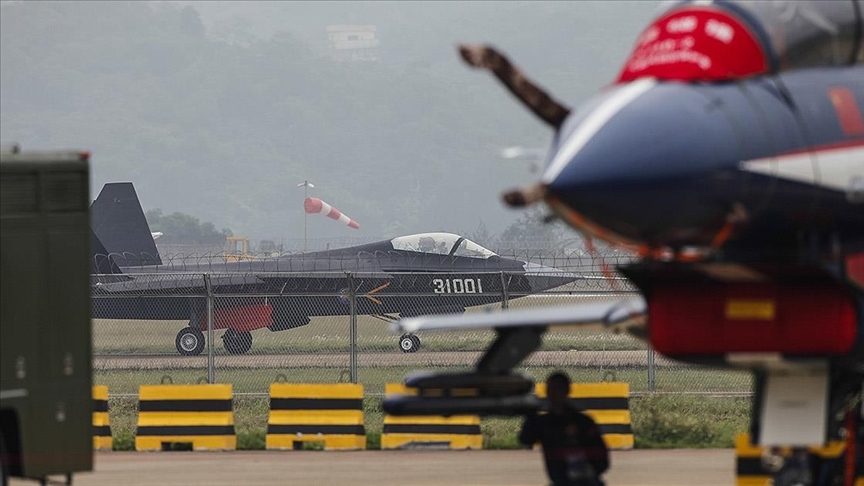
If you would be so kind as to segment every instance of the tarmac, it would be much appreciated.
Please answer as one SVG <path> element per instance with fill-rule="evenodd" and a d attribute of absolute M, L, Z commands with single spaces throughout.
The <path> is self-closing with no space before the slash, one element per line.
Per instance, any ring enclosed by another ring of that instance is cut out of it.
<path fill-rule="evenodd" d="M 647 350 L 584 351 L 537 351 L 524 361 L 525 366 L 551 366 L 574 367 L 605 366 L 609 367 L 648 366 Z M 338 363 L 349 363 L 349 353 L 302 353 L 304 354 L 220 355 L 214 357 L 216 367 L 224 368 L 259 368 L 326 367 Z M 483 353 L 470 351 L 441 351 L 437 352 L 400 353 L 396 352 L 358 354 L 358 367 L 378 366 L 463 366 L 475 364 Z M 207 369 L 207 356 L 97 356 L 93 360 L 93 368 L 102 370 L 149 369 Z M 681 364 L 659 355 L 655 355 L 655 366 L 681 366 Z"/>
<path fill-rule="evenodd" d="M 76 486 L 205 486 L 348 485 L 355 486 L 400 485 L 423 486 L 466 485 L 539 486 L 546 484 L 540 451 L 528 450 L 478 451 L 363 451 L 341 452 L 308 451 L 164 452 L 96 452 L 94 472 L 75 475 L 73 482 Z M 611 453 L 611 468 L 605 477 L 607 486 L 730 486 L 734 484 L 735 457 L 733 449 L 682 449 L 678 450 L 647 450 L 615 451 Z M 36 483 L 12 479 L 10 486 L 29 486 Z"/>

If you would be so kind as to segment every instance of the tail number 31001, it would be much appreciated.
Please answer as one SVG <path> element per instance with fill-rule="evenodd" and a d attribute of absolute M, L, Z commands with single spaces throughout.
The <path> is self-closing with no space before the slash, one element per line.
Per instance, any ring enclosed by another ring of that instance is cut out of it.
<path fill-rule="evenodd" d="M 452 278 L 438 279 L 433 279 L 432 283 L 434 287 L 434 292 L 439 294 L 443 293 L 468 294 L 483 293 L 481 278 Z"/>

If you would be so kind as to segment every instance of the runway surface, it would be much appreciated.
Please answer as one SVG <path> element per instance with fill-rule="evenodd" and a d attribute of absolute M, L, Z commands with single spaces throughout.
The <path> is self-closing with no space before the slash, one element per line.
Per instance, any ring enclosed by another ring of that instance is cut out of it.
<path fill-rule="evenodd" d="M 183 452 L 102 452 L 95 455 L 95 472 L 76 475 L 73 482 L 77 486 L 235 486 L 245 484 L 260 486 L 293 485 L 350 485 L 354 486 L 397 485 L 429 486 L 438 485 L 475 485 L 538 486 L 546 484 L 540 452 L 525 450 L 501 451 L 369 451 L 347 452 L 295 451 Z M 605 478 L 608 486 L 730 486 L 734 484 L 734 450 L 730 449 L 682 450 L 651 450 L 617 451 L 612 453 L 612 468 Z M 35 483 L 13 480 L 10 486 L 28 486 Z"/>
<path fill-rule="evenodd" d="M 610 351 L 537 351 L 525 360 L 527 366 L 605 366 L 609 367 L 648 366 L 647 350 Z M 251 368 L 332 367 L 336 363 L 343 364 L 349 361 L 349 353 L 311 354 L 227 355 L 222 354 L 214 357 L 215 366 L 225 368 Z M 386 352 L 373 353 L 365 352 L 358 353 L 358 366 L 380 366 L 465 366 L 474 364 L 482 353 L 470 351 L 421 352 L 414 353 Z M 103 370 L 118 369 L 201 369 L 207 367 L 207 356 L 173 356 L 156 355 L 152 356 L 94 356 L 93 363 L 94 368 Z M 654 366 L 680 366 L 680 364 L 656 354 Z"/>

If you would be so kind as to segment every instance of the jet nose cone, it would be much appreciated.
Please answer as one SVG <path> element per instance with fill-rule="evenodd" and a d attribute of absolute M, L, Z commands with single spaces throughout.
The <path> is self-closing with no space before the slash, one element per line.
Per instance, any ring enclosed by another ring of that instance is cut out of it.
<path fill-rule="evenodd" d="M 694 177 L 737 163 L 737 140 L 722 109 L 711 105 L 711 99 L 696 87 L 680 83 L 659 83 L 650 78 L 613 88 L 588 102 L 566 121 L 558 135 L 541 181 L 546 187 L 547 200 L 560 211 L 569 209 L 592 223 L 627 239 L 641 242 L 668 243 L 669 239 L 681 236 L 695 227 L 701 231 L 707 222 L 716 217 L 717 207 L 706 207 L 699 203 L 705 200 L 704 189 Z M 671 235 L 681 229 L 684 233 Z"/>
<path fill-rule="evenodd" d="M 530 292 L 539 292 L 559 287 L 565 285 L 578 279 L 580 276 L 573 273 L 563 271 L 555 268 L 533 263 L 525 263 L 523 267 L 525 271 L 525 276 L 530 287 Z"/>

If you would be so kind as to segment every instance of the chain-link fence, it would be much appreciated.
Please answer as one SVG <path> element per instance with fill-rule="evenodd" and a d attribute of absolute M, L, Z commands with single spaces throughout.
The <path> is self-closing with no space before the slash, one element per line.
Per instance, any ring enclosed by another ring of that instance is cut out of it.
<path fill-rule="evenodd" d="M 401 316 L 463 312 L 485 312 L 500 308 L 521 308 L 581 303 L 632 296 L 636 291 L 626 280 L 600 271 L 581 271 L 578 266 L 546 261 L 524 272 L 396 273 L 387 272 L 159 273 L 93 276 L 93 325 L 94 383 L 108 385 L 112 394 L 136 394 L 140 384 L 217 382 L 232 384 L 237 394 L 266 394 L 270 383 L 280 381 L 313 383 L 362 382 L 369 396 L 383 395 L 384 383 L 403 381 L 406 375 L 417 370 L 453 371 L 470 369 L 493 339 L 494 331 L 442 331 L 400 336 L 392 333 L 387 323 Z M 517 370 L 542 381 L 552 370 L 565 369 L 575 381 L 628 381 L 634 394 L 701 394 L 734 395 L 750 393 L 749 374 L 685 365 L 653 354 L 641 340 L 625 335 L 563 327 L 548 330 L 540 347 Z"/>

